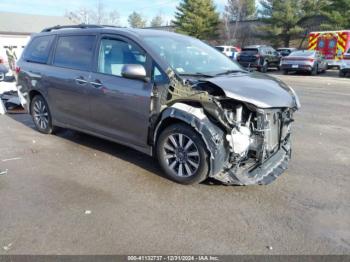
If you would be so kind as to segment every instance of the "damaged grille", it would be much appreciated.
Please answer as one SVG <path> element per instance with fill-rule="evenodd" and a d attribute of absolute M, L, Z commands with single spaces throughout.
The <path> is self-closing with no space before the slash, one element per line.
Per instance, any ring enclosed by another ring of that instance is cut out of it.
<path fill-rule="evenodd" d="M 265 121 L 266 125 L 265 132 L 265 146 L 267 151 L 271 153 L 272 152 L 273 152 L 278 148 L 280 140 L 280 129 L 281 125 L 280 112 L 278 111 L 273 111 L 266 114 L 265 115 Z"/>

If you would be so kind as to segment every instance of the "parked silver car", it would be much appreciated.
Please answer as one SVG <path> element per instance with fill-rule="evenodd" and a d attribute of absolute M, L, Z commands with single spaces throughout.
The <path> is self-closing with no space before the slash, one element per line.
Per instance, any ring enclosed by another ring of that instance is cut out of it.
<path fill-rule="evenodd" d="M 209 177 L 230 185 L 269 184 L 287 168 L 291 155 L 291 125 L 294 113 L 300 106 L 298 98 L 293 89 L 281 81 L 270 76 L 246 71 L 233 61 L 213 48 L 194 38 L 173 33 L 155 30 L 118 28 L 93 25 L 78 25 L 49 28 L 32 37 L 18 63 L 18 89 L 37 129 L 46 135 L 54 132 L 56 126 L 73 129 L 114 141 L 129 146 L 147 154 L 156 156 L 166 175 L 174 181 L 185 184 L 199 183 Z"/>
<path fill-rule="evenodd" d="M 324 73 L 327 69 L 328 65 L 324 57 L 320 52 L 311 50 L 301 50 L 299 51 L 294 51 L 289 55 L 281 59 L 281 68 L 284 74 L 287 74 L 292 71 L 297 72 L 308 72 L 312 75 L 315 75 L 319 73 Z"/>

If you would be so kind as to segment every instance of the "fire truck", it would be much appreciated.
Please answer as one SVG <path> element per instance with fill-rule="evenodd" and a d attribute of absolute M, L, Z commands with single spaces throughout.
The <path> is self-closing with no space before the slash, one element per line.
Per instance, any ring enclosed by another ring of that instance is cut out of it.
<path fill-rule="evenodd" d="M 324 55 L 329 67 L 340 67 L 341 61 L 343 57 L 345 52 L 350 48 L 350 30 L 344 30 L 340 31 L 334 31 L 312 32 L 309 35 L 309 41 L 308 50 L 318 50 Z"/>

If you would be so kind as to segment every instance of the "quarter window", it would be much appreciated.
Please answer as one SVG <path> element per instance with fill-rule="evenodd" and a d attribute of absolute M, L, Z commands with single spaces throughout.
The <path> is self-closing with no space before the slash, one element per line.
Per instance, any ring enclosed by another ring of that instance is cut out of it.
<path fill-rule="evenodd" d="M 95 36 L 61 36 L 58 40 L 54 59 L 53 64 L 57 66 L 75 69 L 80 70 L 90 70 L 93 56 L 93 51 L 95 39 Z"/>
<path fill-rule="evenodd" d="M 122 69 L 124 65 L 129 64 L 139 64 L 145 66 L 146 62 L 146 56 L 142 50 L 136 46 L 129 43 L 121 40 L 111 39 L 102 39 L 100 46 L 98 64 L 98 72 L 117 76 L 121 76 Z"/>
<path fill-rule="evenodd" d="M 153 68 L 153 72 L 152 76 L 154 83 L 159 84 L 167 83 L 168 81 L 168 77 L 163 73 L 162 72 L 158 67 L 159 66 L 154 66 Z"/>
<path fill-rule="evenodd" d="M 30 43 L 25 52 L 23 56 L 23 59 L 28 62 L 39 63 L 45 64 L 47 63 L 51 47 L 52 42 L 55 36 L 51 35 L 49 36 L 43 36 L 34 38 Z"/>

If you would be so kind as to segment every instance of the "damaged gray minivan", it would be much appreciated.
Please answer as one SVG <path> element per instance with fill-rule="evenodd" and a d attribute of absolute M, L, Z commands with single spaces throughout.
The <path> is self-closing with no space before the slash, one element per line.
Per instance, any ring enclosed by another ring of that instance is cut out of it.
<path fill-rule="evenodd" d="M 294 113 L 301 106 L 294 90 L 276 78 L 258 73 L 248 72 L 213 48 L 196 39 L 174 33 L 154 30 L 118 28 L 93 25 L 79 25 L 48 28 L 33 36 L 17 65 L 19 94 L 38 130 L 43 133 L 52 133 L 56 127 L 70 128 L 123 144 L 150 155 L 156 156 L 167 177 L 179 183 L 186 184 L 198 183 L 210 177 L 229 185 L 269 184 L 286 169 L 291 156 L 291 125 Z"/>

